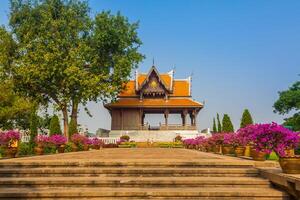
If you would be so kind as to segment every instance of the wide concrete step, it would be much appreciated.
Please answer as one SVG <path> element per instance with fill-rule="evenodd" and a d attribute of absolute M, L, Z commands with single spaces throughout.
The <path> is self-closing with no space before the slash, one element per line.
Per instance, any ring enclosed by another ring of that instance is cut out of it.
<path fill-rule="evenodd" d="M 55 198 L 66 199 L 200 199 L 220 200 L 222 199 L 229 200 L 227 199 L 260 200 L 269 200 L 290 199 L 285 192 L 268 188 L 247 188 L 235 187 L 237 188 L 219 187 L 218 189 L 212 188 L 194 187 L 181 189 L 175 188 L 118 188 L 106 187 L 100 188 L 90 187 L 92 188 L 84 187 L 79 189 L 75 187 L 62 189 L 60 188 L 27 188 L 10 187 L 0 190 L 0 198 L 7 199 L 51 199 Z"/>
<path fill-rule="evenodd" d="M 254 166 L 252 162 L 242 162 L 221 160 L 219 161 L 206 159 L 201 161 L 159 161 L 154 159 L 153 161 L 149 160 L 145 161 L 125 161 L 127 160 L 121 161 L 61 161 L 53 160 L 55 161 L 50 160 L 30 161 L 12 161 L 0 162 L 0 168 L 19 168 L 21 167 L 26 168 L 49 167 L 154 167 L 158 168 L 163 167 L 188 167 L 207 168 L 211 167 L 234 168 L 238 167 L 239 168 L 250 168 Z"/>
<path fill-rule="evenodd" d="M 270 187 L 270 183 L 267 179 L 252 177 L 20 177 L 16 178 L 0 178 L 0 187 L 4 187 L 11 186 L 38 188 L 39 187 L 83 187 L 87 186 L 92 187 L 160 187 L 220 187 L 224 186 L 233 187 Z"/>
<path fill-rule="evenodd" d="M 258 170 L 254 168 L 186 168 L 182 167 L 178 168 L 157 168 L 125 167 L 127 168 L 119 167 L 102 168 L 100 167 L 76 167 L 72 168 L 70 167 L 64 168 L 60 167 L 54 168 L 45 167 L 41 168 L 0 168 L 0 177 L 48 177 L 46 176 L 54 177 L 79 176 L 77 177 L 88 176 L 99 176 L 103 177 L 126 176 L 148 176 L 163 177 L 174 176 L 178 177 L 185 176 L 193 176 L 226 177 L 242 177 L 244 176 L 249 177 L 258 176 Z"/>

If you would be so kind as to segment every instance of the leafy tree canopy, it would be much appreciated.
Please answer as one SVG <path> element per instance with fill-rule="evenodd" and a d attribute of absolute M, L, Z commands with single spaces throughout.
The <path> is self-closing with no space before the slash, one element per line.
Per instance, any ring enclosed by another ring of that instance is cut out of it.
<path fill-rule="evenodd" d="M 72 117 L 77 122 L 78 104 L 85 104 L 89 101 L 105 100 L 115 97 L 123 87 L 123 83 L 128 81 L 131 71 L 144 58 L 138 51 L 141 42 L 137 35 L 138 24 L 129 22 L 127 18 L 119 14 L 113 15 L 109 12 L 98 13 L 94 18 L 90 17 L 90 10 L 86 1 L 52 0 L 29 1 L 11 0 L 9 31 L 2 28 L 0 39 L 4 36 L 5 45 L 12 47 L 10 52 L 1 50 L 0 65 L 5 66 L 6 72 L 11 74 L 15 88 L 18 92 L 33 99 L 42 104 L 54 103 L 57 109 L 62 111 L 64 122 L 64 134 L 68 134 L 68 111 L 72 106 Z"/>
<path fill-rule="evenodd" d="M 30 125 L 30 115 L 33 105 L 30 101 L 14 93 L 13 89 L 11 88 L 13 87 L 11 82 L 7 80 L 3 80 L 0 84 L 0 129 L 10 129 L 17 128 L 28 129 Z"/>
<path fill-rule="evenodd" d="M 291 117 L 285 119 L 284 125 L 293 127 L 293 130 L 298 131 L 300 130 L 300 81 L 298 81 L 292 85 L 289 89 L 281 92 L 279 92 L 279 99 L 275 102 L 273 106 L 274 108 L 274 112 L 278 112 L 280 114 L 287 114 L 291 112 L 291 111 L 295 111 L 294 115 Z"/>
<path fill-rule="evenodd" d="M 300 110 L 300 81 L 298 81 L 292 85 L 289 89 L 281 92 L 279 92 L 279 98 L 274 104 L 274 111 L 279 113 L 280 114 L 285 114 L 289 113 L 293 109 L 297 111 Z"/>

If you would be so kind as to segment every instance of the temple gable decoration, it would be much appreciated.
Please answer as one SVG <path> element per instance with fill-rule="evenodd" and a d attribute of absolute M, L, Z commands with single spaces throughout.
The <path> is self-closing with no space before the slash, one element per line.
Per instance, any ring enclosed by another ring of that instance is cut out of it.
<path fill-rule="evenodd" d="M 155 67 L 152 67 L 147 76 L 140 86 L 137 89 L 137 93 L 142 96 L 149 97 L 160 97 L 165 96 L 171 93 L 170 89 L 168 87 L 164 81 L 159 74 Z"/>

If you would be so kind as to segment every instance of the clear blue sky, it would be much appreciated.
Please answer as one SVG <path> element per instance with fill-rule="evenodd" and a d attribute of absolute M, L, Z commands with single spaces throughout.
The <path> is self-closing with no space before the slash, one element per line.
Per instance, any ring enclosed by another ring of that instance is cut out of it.
<path fill-rule="evenodd" d="M 110 10 L 114 13 L 118 11 L 127 16 L 131 22 L 140 21 L 139 35 L 143 42 L 141 50 L 147 57 L 140 66 L 139 71 L 148 71 L 154 57 L 157 68 L 163 72 L 170 71 L 175 65 L 177 78 L 184 78 L 193 73 L 193 98 L 199 101 L 205 101 L 205 107 L 199 114 L 198 123 L 201 129 L 212 126 L 212 118 L 218 113 L 228 113 L 231 117 L 236 129 L 238 127 L 243 109 L 248 108 L 252 114 L 255 122 L 282 122 L 283 117 L 273 113 L 272 105 L 278 97 L 278 91 L 285 89 L 299 78 L 300 68 L 300 1 L 294 0 L 284 1 L 250 0 L 246 1 L 230 0 L 226 1 L 174 0 L 89 0 L 92 14 L 105 10 Z M 98 127 L 110 128 L 110 120 L 108 112 L 99 104 L 90 103 L 89 107 L 94 116 L 90 119 L 82 110 L 80 122 L 87 125 L 91 131 L 95 131 Z M 8 1 L 2 0 L 0 8 L 0 24 L 7 24 Z M 152 123 L 157 123 L 161 118 L 149 118 Z"/>

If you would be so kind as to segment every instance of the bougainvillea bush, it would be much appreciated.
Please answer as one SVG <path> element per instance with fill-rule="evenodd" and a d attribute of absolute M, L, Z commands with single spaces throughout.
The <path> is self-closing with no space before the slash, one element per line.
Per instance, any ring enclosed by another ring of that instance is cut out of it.
<path fill-rule="evenodd" d="M 254 131 L 251 133 L 250 138 L 256 151 L 261 151 L 265 152 L 269 154 L 273 151 L 274 151 L 281 157 L 287 156 L 286 155 L 286 150 L 290 149 L 294 149 L 298 146 L 300 141 L 300 137 L 299 133 L 295 132 L 292 131 L 282 126 L 275 123 L 270 123 L 272 124 L 258 124 L 254 125 L 255 127 Z"/>
<path fill-rule="evenodd" d="M 224 139 L 223 144 L 226 145 L 230 145 L 234 147 L 243 146 L 245 146 L 247 144 L 247 140 L 242 136 L 237 133 L 227 133 L 225 134 L 224 135 Z"/>
<path fill-rule="evenodd" d="M 78 134 L 73 134 L 71 138 L 71 140 L 74 144 L 78 145 L 78 144 L 82 145 L 89 139 L 86 137 L 87 136 L 81 135 L 77 133 Z"/>
<path fill-rule="evenodd" d="M 47 145 L 49 142 L 49 136 L 45 135 L 38 135 L 34 138 L 36 139 L 34 140 L 36 144 L 45 145 Z"/>
<path fill-rule="evenodd" d="M 49 138 L 49 143 L 56 146 L 65 145 L 67 142 L 67 138 L 64 136 L 60 134 L 53 134 L 55 135 L 51 135 Z"/>
<path fill-rule="evenodd" d="M 96 138 L 93 138 L 91 139 L 93 147 L 94 146 L 103 146 L 104 142 L 103 144 L 103 141 L 95 137 Z"/>
<path fill-rule="evenodd" d="M 10 146 L 13 142 L 18 141 L 19 141 L 21 137 L 20 138 L 20 133 L 18 131 L 12 130 L 8 130 L 10 131 L 2 132 L 0 134 L 0 145 L 5 146 Z"/>

